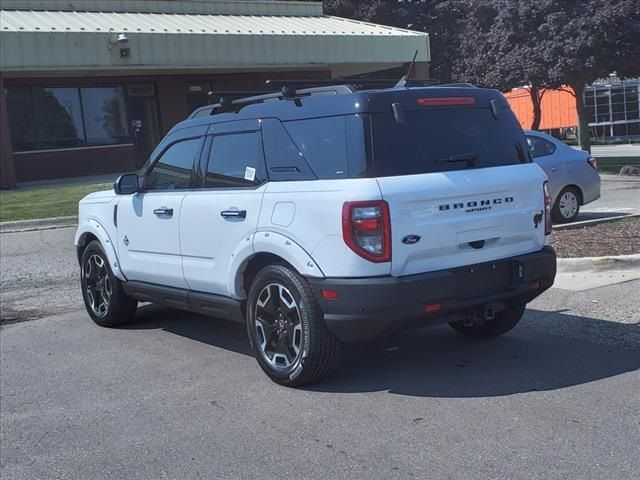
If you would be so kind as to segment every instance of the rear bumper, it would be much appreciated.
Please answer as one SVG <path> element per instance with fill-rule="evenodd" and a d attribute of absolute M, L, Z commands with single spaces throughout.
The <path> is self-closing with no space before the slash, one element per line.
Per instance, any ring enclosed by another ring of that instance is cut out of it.
<path fill-rule="evenodd" d="M 582 205 L 585 205 L 594 201 L 600 198 L 601 194 L 601 179 L 598 173 L 594 171 L 589 172 L 590 178 L 581 186 L 583 198 L 582 201 Z"/>
<path fill-rule="evenodd" d="M 546 246 L 541 251 L 491 262 L 403 277 L 392 277 L 308 279 L 323 311 L 328 328 L 341 339 L 348 342 L 370 340 L 409 323 L 425 326 L 446 321 L 453 321 L 460 312 L 490 304 L 497 311 L 517 304 L 529 302 L 551 286 L 556 275 L 556 255 L 552 247 Z M 338 294 L 336 299 L 324 299 L 321 290 L 335 290 Z M 425 312 L 425 306 L 439 304 L 437 311 Z"/>

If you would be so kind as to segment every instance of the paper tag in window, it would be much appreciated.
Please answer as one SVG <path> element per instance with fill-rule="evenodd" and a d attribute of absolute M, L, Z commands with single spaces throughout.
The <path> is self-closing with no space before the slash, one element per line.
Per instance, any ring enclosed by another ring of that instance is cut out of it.
<path fill-rule="evenodd" d="M 245 170 L 245 172 L 244 179 L 250 181 L 255 181 L 256 171 L 256 169 L 252 167 L 247 166 Z"/>

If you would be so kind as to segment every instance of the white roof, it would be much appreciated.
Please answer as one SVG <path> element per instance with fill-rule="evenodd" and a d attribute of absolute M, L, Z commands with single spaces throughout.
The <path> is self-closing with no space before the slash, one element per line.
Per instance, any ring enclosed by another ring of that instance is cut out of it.
<path fill-rule="evenodd" d="M 0 67 L 5 70 L 80 69 L 119 69 L 137 66 L 143 68 L 165 68 L 169 66 L 192 68 L 219 68 L 311 65 L 357 63 L 400 63 L 409 61 L 418 49 L 418 61 L 429 61 L 428 34 L 322 15 L 238 15 L 122 12 L 1 10 L 0 15 Z M 129 40 L 126 45 L 114 43 L 116 36 L 125 33 Z M 119 49 L 125 46 L 130 49 L 130 57 L 121 57 Z"/>
<path fill-rule="evenodd" d="M 327 16 L 263 16 L 136 13 L 46 11 L 45 11 L 2 11 L 0 25 L 1 31 L 26 32 L 114 32 L 224 34 L 236 34 L 331 35 L 347 35 L 352 36 L 371 35 L 423 37 L 424 33 Z"/>

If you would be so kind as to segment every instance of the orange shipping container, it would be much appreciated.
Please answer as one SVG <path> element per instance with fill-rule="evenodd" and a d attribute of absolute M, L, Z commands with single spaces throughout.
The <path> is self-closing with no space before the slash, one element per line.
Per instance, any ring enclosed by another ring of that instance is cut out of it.
<path fill-rule="evenodd" d="M 561 90 L 547 90 L 542 97 L 541 110 L 541 119 L 540 130 L 550 130 L 554 129 L 576 127 L 577 125 L 577 115 L 575 103 L 575 97 L 567 91 Z M 533 107 L 529 93 L 526 88 L 518 88 L 506 93 L 505 96 L 521 125 L 523 129 L 530 129 L 533 119 Z"/>

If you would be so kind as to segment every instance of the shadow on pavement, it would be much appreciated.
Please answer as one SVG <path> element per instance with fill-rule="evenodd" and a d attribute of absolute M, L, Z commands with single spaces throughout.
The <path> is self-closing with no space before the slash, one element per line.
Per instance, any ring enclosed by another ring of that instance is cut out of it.
<path fill-rule="evenodd" d="M 343 349 L 343 357 L 338 371 L 322 382 L 304 388 L 309 391 L 347 393 L 382 391 L 405 395 L 454 398 L 499 396 L 536 391 L 546 391 L 587 383 L 640 369 L 640 325 L 616 323 L 557 312 L 543 312 L 529 309 L 521 325 L 508 334 L 496 339 L 481 341 L 461 337 L 446 325 L 401 333 L 383 342 L 359 345 L 350 345 Z M 153 306 L 141 308 L 136 322 L 126 327 L 132 329 L 162 329 L 168 332 L 246 355 L 251 355 L 243 325 Z M 637 339 L 624 349 L 608 346 L 625 337 Z M 553 327 L 556 334 L 548 334 L 536 325 L 538 321 Z M 602 344 L 601 337 L 609 343 Z"/>
<path fill-rule="evenodd" d="M 596 212 L 592 212 L 586 211 L 588 212 L 580 212 L 575 221 L 584 221 L 591 220 L 608 218 L 617 217 L 625 215 L 629 215 L 632 214 L 628 211 L 614 211 Z"/>

